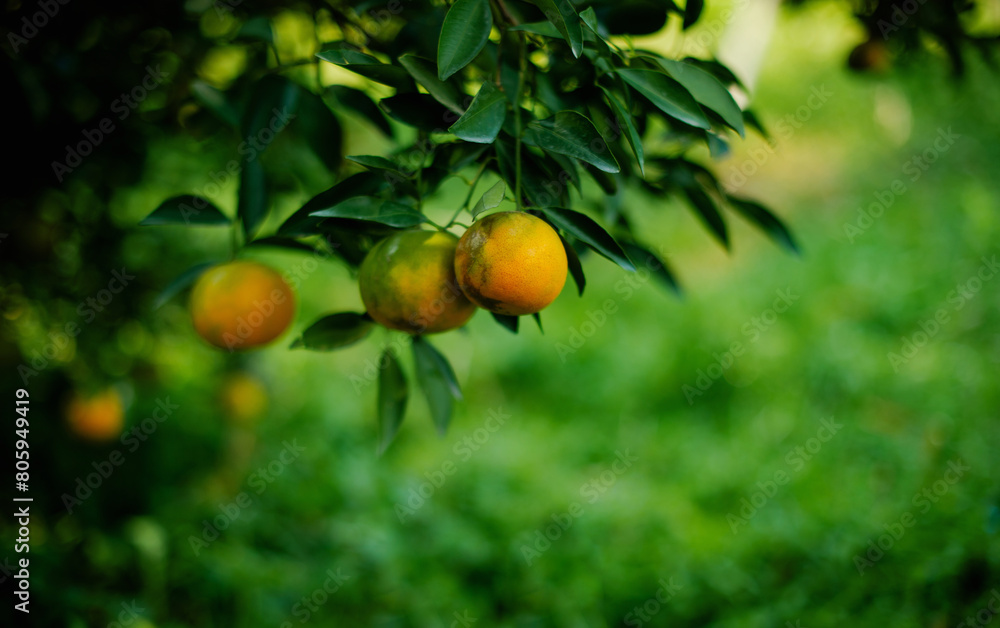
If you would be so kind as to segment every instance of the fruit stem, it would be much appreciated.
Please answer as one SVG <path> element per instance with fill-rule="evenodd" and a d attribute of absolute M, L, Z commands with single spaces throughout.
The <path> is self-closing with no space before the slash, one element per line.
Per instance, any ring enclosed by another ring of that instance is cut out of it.
<path fill-rule="evenodd" d="M 527 60 L 526 43 L 522 32 L 517 32 L 518 41 L 519 67 L 518 87 L 514 100 L 515 127 L 516 131 L 515 144 L 515 193 L 516 207 L 518 211 L 522 210 L 521 184 L 522 180 L 522 157 L 521 153 L 522 135 L 521 97 L 524 87 L 527 68 Z"/>
<path fill-rule="evenodd" d="M 491 158 L 487 158 L 480 166 L 470 185 L 469 191 L 464 201 L 455 212 L 448 223 L 446 228 L 453 225 L 462 211 L 467 209 L 475 190 L 477 184 L 484 173 Z"/>

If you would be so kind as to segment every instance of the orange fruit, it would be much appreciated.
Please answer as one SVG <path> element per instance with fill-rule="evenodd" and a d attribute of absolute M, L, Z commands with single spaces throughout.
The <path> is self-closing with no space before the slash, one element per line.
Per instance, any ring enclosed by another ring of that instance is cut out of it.
<path fill-rule="evenodd" d="M 116 389 L 109 388 L 92 395 L 74 394 L 67 407 L 67 421 L 72 431 L 77 435 L 88 440 L 99 441 L 106 441 L 114 439 L 121 434 L 124 421 L 124 411 L 122 399 Z"/>
<path fill-rule="evenodd" d="M 289 326 L 294 316 L 295 300 L 291 289 L 278 272 L 265 265 L 252 261 L 240 260 L 212 267 L 200 276 L 193 287 L 189 302 L 189 308 L 194 326 L 199 335 L 214 346 L 231 350 L 250 348 L 266 344 L 281 335 Z"/>
<path fill-rule="evenodd" d="M 459 239 L 449 232 L 412 230 L 396 233 L 382 240 L 371 249 L 361 264 L 359 278 L 361 297 L 370 317 L 383 326 L 413 334 L 426 334 L 443 332 L 464 325 L 475 312 L 475 307 L 458 288 L 454 270 L 455 250 Z"/>
<path fill-rule="evenodd" d="M 550 304 L 560 293 L 566 281 L 568 262 L 563 244 L 555 230 L 544 221 L 526 212 L 512 211 L 491 214 L 475 222 L 460 239 L 455 256 L 455 272 L 461 289 L 471 301 L 484 308 L 498 314 L 519 315 L 536 313 Z"/>
<path fill-rule="evenodd" d="M 245 372 L 236 372 L 227 376 L 222 385 L 219 399 L 226 416 L 237 423 L 246 423 L 256 418 L 266 410 L 268 403 L 267 391 L 259 379 Z"/>

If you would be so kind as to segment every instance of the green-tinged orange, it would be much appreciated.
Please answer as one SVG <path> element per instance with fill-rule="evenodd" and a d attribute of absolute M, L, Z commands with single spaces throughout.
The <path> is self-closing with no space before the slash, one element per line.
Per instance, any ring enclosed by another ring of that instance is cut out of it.
<path fill-rule="evenodd" d="M 509 315 L 520 315 L 536 313 L 549 305 L 560 293 L 566 281 L 568 262 L 562 242 L 555 230 L 544 221 L 526 212 L 500 212 L 484 217 L 473 224 L 460 239 L 455 256 L 455 272 L 461 289 L 472 302 L 495 313 Z"/>
<path fill-rule="evenodd" d="M 108 388 L 94 394 L 87 395 L 79 393 L 75 393 L 69 402 L 66 413 L 70 429 L 78 436 L 85 439 L 100 442 L 112 440 L 121 434 L 124 422 L 124 409 L 122 399 L 116 389 Z"/>
<path fill-rule="evenodd" d="M 252 348 L 269 343 L 283 333 L 291 323 L 295 313 L 295 300 L 292 290 L 279 273 L 267 266 L 253 261 L 240 260 L 212 267 L 200 276 L 192 289 L 189 306 L 194 326 L 199 335 L 214 346 L 231 350 Z"/>
<path fill-rule="evenodd" d="M 457 286 L 454 270 L 454 259 L 458 238 L 448 232 L 412 230 L 397 233 L 385 238 L 370 250 L 360 267 L 359 280 L 361 296 L 369 315 L 382 326 L 415 334 L 427 334 L 443 332 L 464 325 L 477 310 Z"/>

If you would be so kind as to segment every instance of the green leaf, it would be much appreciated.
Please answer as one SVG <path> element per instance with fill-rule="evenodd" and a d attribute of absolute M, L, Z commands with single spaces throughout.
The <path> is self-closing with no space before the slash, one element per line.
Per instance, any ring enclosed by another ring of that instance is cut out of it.
<path fill-rule="evenodd" d="M 300 88 L 294 83 L 283 76 L 275 75 L 266 75 L 254 85 L 241 118 L 240 129 L 243 140 L 253 143 L 255 149 L 263 144 L 265 149 L 268 144 L 264 143 L 265 137 L 271 137 L 266 141 L 271 142 L 276 133 L 283 129 L 294 116 L 299 102 Z"/>
<path fill-rule="evenodd" d="M 464 96 L 455 86 L 438 78 L 438 73 L 432 61 L 410 54 L 399 57 L 400 63 L 419 84 L 426 88 L 429 93 L 440 103 L 460 115 L 465 111 L 462 103 Z"/>
<path fill-rule="evenodd" d="M 532 314 L 532 315 L 541 333 L 544 334 L 544 331 L 541 320 L 540 313 L 536 312 Z"/>
<path fill-rule="evenodd" d="M 501 325 L 516 335 L 518 333 L 519 317 L 511 315 L 499 314 L 491 312 L 494 319 Z"/>
<path fill-rule="evenodd" d="M 692 26 L 699 18 L 702 12 L 704 4 L 703 0 L 687 0 L 684 11 L 683 28 L 685 30 Z"/>
<path fill-rule="evenodd" d="M 487 80 L 483 83 L 468 110 L 448 130 L 459 138 L 469 142 L 488 144 L 495 140 L 503 124 L 507 114 L 507 103 L 502 92 L 495 87 L 491 81 Z"/>
<path fill-rule="evenodd" d="M 552 22 L 546 21 L 541 22 L 523 23 L 508 29 L 510 31 L 515 31 L 526 32 L 541 36 L 563 40 L 566 39 L 555 26 Z"/>
<path fill-rule="evenodd" d="M 656 61 L 675 79 L 688 90 L 697 102 L 718 113 L 727 124 L 741 135 L 745 135 L 742 111 L 730 93 L 719 79 L 708 72 L 692 64 L 661 58 Z"/>
<path fill-rule="evenodd" d="M 269 19 L 262 17 L 255 17 L 244 22 L 237 34 L 235 39 L 254 39 L 264 41 L 272 44 L 274 40 L 273 30 Z"/>
<path fill-rule="evenodd" d="M 270 247 L 286 249 L 292 251 L 307 252 L 313 254 L 317 253 L 317 249 L 311 245 L 300 242 L 292 238 L 279 236 L 273 236 L 255 240 L 247 244 L 247 246 L 260 247 Z"/>
<path fill-rule="evenodd" d="M 702 129 L 707 129 L 711 126 L 707 118 L 693 97 L 680 83 L 660 72 L 654 70 L 634 69 L 619 69 L 615 72 L 631 86 L 642 94 L 664 113 L 683 122 Z"/>
<path fill-rule="evenodd" d="M 641 173 L 644 174 L 644 151 L 642 143 L 641 136 L 636 128 L 634 120 L 625 107 L 609 90 L 602 87 L 601 88 L 620 126 L 625 128 L 625 136 L 636 157 Z"/>
<path fill-rule="evenodd" d="M 796 255 L 802 254 L 790 231 L 779 218 L 761 204 L 745 199 L 730 196 L 728 199 L 734 210 L 756 224 L 778 244 Z"/>
<path fill-rule="evenodd" d="M 506 185 L 502 179 L 484 193 L 471 211 L 472 219 L 475 220 L 477 216 L 483 212 L 498 206 L 505 199 Z"/>
<path fill-rule="evenodd" d="M 586 9 L 579 14 L 581 21 L 596 35 L 600 38 L 599 24 L 597 16 L 593 6 Z"/>
<path fill-rule="evenodd" d="M 527 144 L 585 161 L 606 172 L 613 173 L 620 172 L 620 167 L 600 134 L 589 119 L 574 111 L 560 111 L 553 116 L 543 120 L 536 120 L 529 123 L 524 133 L 523 141 Z"/>
<path fill-rule="evenodd" d="M 541 210 L 548 219 L 559 228 L 572 235 L 589 246 L 599 254 L 614 262 L 626 270 L 634 271 L 635 267 L 621 247 L 598 223 L 588 216 L 577 211 L 563 208 L 549 208 L 541 208 Z"/>
<path fill-rule="evenodd" d="M 450 8 L 444 19 L 438 44 L 438 77 L 443 81 L 460 70 L 475 58 L 486 44 L 492 27 L 492 17 L 488 0 L 457 0 Z"/>
<path fill-rule="evenodd" d="M 316 56 L 321 59 L 347 69 L 372 80 L 395 88 L 401 92 L 410 92 L 414 90 L 413 80 L 404 68 L 389 64 L 383 63 L 375 57 L 349 49 L 332 48 L 319 52 Z"/>
<path fill-rule="evenodd" d="M 771 141 L 771 136 L 754 112 L 748 109 L 743 112 L 743 118 L 746 125 L 757 130 L 765 140 Z"/>
<path fill-rule="evenodd" d="M 423 214 L 405 205 L 395 202 L 368 196 L 358 196 L 343 201 L 332 207 L 309 214 L 315 217 L 338 218 L 348 218 L 375 222 L 398 228 L 406 228 L 418 225 L 425 221 Z"/>
<path fill-rule="evenodd" d="M 329 170 L 336 171 L 340 166 L 342 159 L 342 131 L 340 123 L 327 104 L 321 97 L 303 89 L 298 114 L 294 124 L 296 133 Z"/>
<path fill-rule="evenodd" d="M 244 162 L 241 173 L 238 203 L 238 215 L 241 220 L 246 241 L 249 242 L 267 217 L 268 209 L 268 196 L 264 170 L 263 166 L 259 158 Z"/>
<path fill-rule="evenodd" d="M 454 398 L 460 400 L 462 396 L 456 377 L 447 359 L 422 336 L 413 337 L 412 348 L 415 362 L 417 379 L 424 391 L 438 433 L 442 436 L 446 433 L 451 417 Z"/>
<path fill-rule="evenodd" d="M 290 348 L 303 348 L 318 351 L 330 351 L 351 345 L 363 339 L 371 332 L 375 325 L 371 318 L 366 315 L 352 312 L 343 312 L 325 316 L 308 327 L 299 338 L 294 341 Z"/>
<path fill-rule="evenodd" d="M 191 92 L 195 99 L 222 121 L 235 128 L 240 124 L 240 113 L 224 92 L 199 79 L 195 79 L 190 86 Z"/>
<path fill-rule="evenodd" d="M 392 172 L 400 172 L 399 166 L 394 162 L 384 157 L 371 155 L 353 155 L 345 157 L 350 161 L 357 163 L 371 170 L 384 170 Z"/>
<path fill-rule="evenodd" d="M 327 86 L 326 91 L 334 95 L 339 104 L 354 111 L 378 128 L 386 136 L 392 136 L 392 129 L 382 112 L 370 97 L 362 91 L 341 85 Z"/>
<path fill-rule="evenodd" d="M 728 249 L 729 243 L 727 227 L 715 203 L 707 193 L 699 187 L 691 186 L 682 189 L 696 212 L 716 238 Z"/>
<path fill-rule="evenodd" d="M 175 225 L 200 225 L 204 226 L 225 225 L 231 224 L 231 220 L 220 211 L 214 204 L 200 196 L 188 195 L 181 195 L 165 200 L 149 215 L 138 224 L 144 226 Z"/>
<path fill-rule="evenodd" d="M 312 213 L 325 209 L 331 208 L 348 199 L 359 196 L 368 196 L 376 194 L 387 184 L 381 175 L 371 172 L 362 172 L 347 178 L 309 200 L 303 207 L 298 210 L 283 223 L 277 232 L 282 235 L 295 236 L 312 235 L 316 233 L 314 229 L 324 219 L 311 216 Z"/>
<path fill-rule="evenodd" d="M 585 277 L 582 264 L 576 251 L 569 242 L 560 235 L 560 239 L 564 247 L 567 257 L 569 271 L 578 289 L 579 296 L 583 295 L 586 283 Z"/>
<path fill-rule="evenodd" d="M 159 293 L 152 305 L 152 310 L 157 310 L 165 304 L 184 289 L 196 281 L 198 277 L 208 269 L 215 265 L 217 262 L 207 262 L 195 266 L 189 269 L 178 276 Z"/>
<path fill-rule="evenodd" d="M 382 110 L 392 118 L 402 123 L 430 133 L 444 133 L 449 126 L 457 120 L 458 116 L 442 106 L 430 95 L 417 93 L 408 93 L 381 99 L 379 105 Z"/>
<path fill-rule="evenodd" d="M 546 17 L 556 28 L 559 32 L 570 44 L 573 56 L 579 58 L 583 50 L 583 40 L 580 20 L 572 4 L 567 0 L 528 0 L 542 10 Z"/>
<path fill-rule="evenodd" d="M 656 278 L 667 287 L 679 296 L 682 292 L 679 284 L 674 274 L 664 260 L 647 248 L 633 242 L 622 242 L 623 247 L 633 261 L 641 268 L 646 268 Z"/>
<path fill-rule="evenodd" d="M 383 354 L 380 363 L 381 367 L 378 386 L 378 421 L 379 433 L 377 453 L 380 457 L 392 442 L 404 417 L 408 396 L 407 382 L 397 358 L 391 349 L 387 349 Z"/>

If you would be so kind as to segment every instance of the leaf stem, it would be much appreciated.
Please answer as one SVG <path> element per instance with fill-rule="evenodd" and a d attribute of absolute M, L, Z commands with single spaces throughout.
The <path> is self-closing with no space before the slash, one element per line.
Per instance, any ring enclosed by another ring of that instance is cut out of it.
<path fill-rule="evenodd" d="M 480 167 L 470 184 L 469 191 L 464 201 L 455 212 L 447 224 L 446 228 L 453 225 L 463 210 L 467 209 L 475 190 L 477 184 L 484 173 L 491 158 L 487 158 L 480 166 Z"/>
<path fill-rule="evenodd" d="M 524 89 L 525 77 L 527 70 L 527 55 L 525 39 L 523 33 L 517 32 L 518 41 L 519 67 L 518 86 L 513 105 L 515 117 L 515 195 L 516 207 L 518 211 L 522 210 L 522 198 L 521 194 L 522 180 L 522 132 L 521 98 Z"/>

